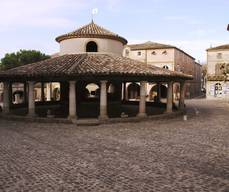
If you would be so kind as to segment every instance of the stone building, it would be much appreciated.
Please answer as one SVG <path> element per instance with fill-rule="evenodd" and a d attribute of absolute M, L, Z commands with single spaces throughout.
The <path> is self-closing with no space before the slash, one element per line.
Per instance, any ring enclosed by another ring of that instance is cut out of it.
<path fill-rule="evenodd" d="M 149 116 L 166 112 L 170 113 L 174 110 L 184 110 L 184 91 L 185 81 L 191 80 L 192 76 L 182 73 L 145 64 L 139 61 L 133 60 L 122 56 L 124 47 L 127 43 L 126 39 L 92 22 L 72 32 L 57 37 L 56 40 L 60 45 L 60 52 L 53 58 L 0 72 L 0 80 L 4 85 L 3 108 L 3 115 L 7 115 L 11 114 L 29 117 L 45 117 L 51 114 L 53 117 L 69 119 L 75 122 L 83 118 L 97 118 L 102 122 L 110 119 L 108 118 L 132 117 L 136 116 L 140 118 Z M 165 84 L 168 88 L 166 94 L 166 99 L 163 103 L 159 96 L 155 102 L 146 102 L 146 83 Z M 173 83 L 179 83 L 180 87 L 180 98 L 178 107 L 174 106 L 173 99 Z M 16 92 L 20 92 L 20 102 L 14 102 L 15 94 L 15 87 L 21 87 Z M 140 84 L 136 89 L 129 90 L 125 87 L 130 82 L 133 86 Z M 138 94 L 138 101 L 132 101 L 126 96 Z"/>
<path fill-rule="evenodd" d="M 123 52 L 123 56 L 140 61 L 146 63 L 151 66 L 155 66 L 166 69 L 174 71 L 182 72 L 186 74 L 189 74 L 193 76 L 193 80 L 187 81 L 186 86 L 186 98 L 192 98 L 197 97 L 201 95 L 201 74 L 202 72 L 201 65 L 196 62 L 194 58 L 182 50 L 174 46 L 170 45 L 156 43 L 148 41 L 148 42 L 140 44 L 134 44 L 126 45 Z M 149 96 L 149 98 L 153 98 L 153 93 L 152 88 L 154 91 L 154 84 L 148 84 L 147 88 L 147 92 Z M 179 99 L 179 84 L 174 84 L 174 97 Z"/>
<path fill-rule="evenodd" d="M 228 78 L 229 70 L 229 44 L 225 44 L 227 45 L 223 45 L 207 49 L 207 75 L 206 92 L 207 98 L 229 98 L 229 76 Z"/>

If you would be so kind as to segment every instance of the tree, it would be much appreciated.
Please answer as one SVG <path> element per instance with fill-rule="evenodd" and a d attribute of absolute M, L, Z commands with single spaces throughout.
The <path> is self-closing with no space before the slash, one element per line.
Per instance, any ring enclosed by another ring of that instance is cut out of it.
<path fill-rule="evenodd" d="M 227 79 L 228 81 L 229 73 L 229 63 L 222 63 L 220 67 L 221 71 L 222 69 L 222 74 L 223 74 L 225 82 Z"/>
<path fill-rule="evenodd" d="M 51 57 L 47 55 L 40 52 L 41 51 L 31 50 L 21 50 L 15 53 L 7 53 L 1 60 L 0 65 L 1 69 L 5 70 L 8 69 L 16 67 L 27 64 L 36 62 L 50 58 Z"/>

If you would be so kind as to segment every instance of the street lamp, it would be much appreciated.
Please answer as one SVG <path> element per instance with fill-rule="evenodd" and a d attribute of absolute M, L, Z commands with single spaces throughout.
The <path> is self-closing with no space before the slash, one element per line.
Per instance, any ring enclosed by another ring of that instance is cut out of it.
<path fill-rule="evenodd" d="M 227 29 L 229 32 L 229 23 Z"/>

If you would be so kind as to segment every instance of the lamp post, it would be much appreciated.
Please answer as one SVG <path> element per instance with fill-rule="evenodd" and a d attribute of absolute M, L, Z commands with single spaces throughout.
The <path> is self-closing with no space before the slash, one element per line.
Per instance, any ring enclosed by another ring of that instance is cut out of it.
<path fill-rule="evenodd" d="M 228 23 L 227 29 L 229 32 L 229 25 Z"/>

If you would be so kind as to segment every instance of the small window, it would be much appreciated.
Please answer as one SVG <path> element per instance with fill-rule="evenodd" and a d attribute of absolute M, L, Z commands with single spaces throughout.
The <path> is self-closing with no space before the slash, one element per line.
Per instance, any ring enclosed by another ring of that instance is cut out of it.
<path fill-rule="evenodd" d="M 170 68 L 166 65 L 164 65 L 163 67 L 164 69 L 168 69 Z"/>
<path fill-rule="evenodd" d="M 156 52 L 154 51 L 151 52 L 152 55 L 156 55 Z"/>
<path fill-rule="evenodd" d="M 222 59 L 222 53 L 217 53 L 217 59 Z"/>
<path fill-rule="evenodd" d="M 162 52 L 163 55 L 167 55 L 167 51 L 166 50 Z"/>
<path fill-rule="evenodd" d="M 138 51 L 137 54 L 139 56 L 141 56 L 141 51 Z"/>
<path fill-rule="evenodd" d="M 89 99 L 94 98 L 99 98 L 100 90 L 99 86 L 97 84 L 91 83 L 89 84 L 85 87 L 84 94 L 85 94 L 85 98 Z"/>
<path fill-rule="evenodd" d="M 98 48 L 97 44 L 93 41 L 91 41 L 87 43 L 86 48 L 86 52 L 98 52 Z"/>

